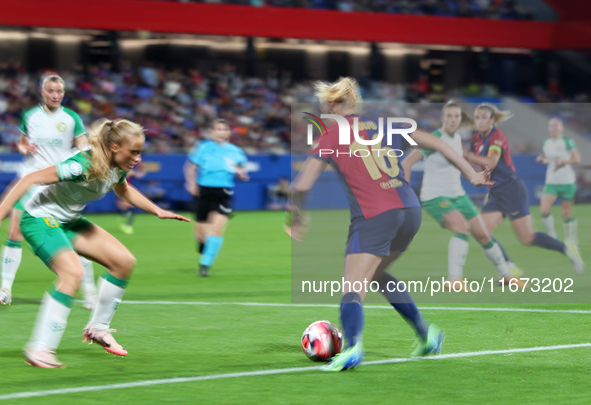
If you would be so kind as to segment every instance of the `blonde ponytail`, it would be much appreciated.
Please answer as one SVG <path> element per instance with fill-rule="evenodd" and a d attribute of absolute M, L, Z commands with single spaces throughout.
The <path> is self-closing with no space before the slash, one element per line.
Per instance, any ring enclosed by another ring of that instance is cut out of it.
<path fill-rule="evenodd" d="M 361 108 L 362 99 L 358 84 L 355 79 L 348 77 L 342 77 L 334 83 L 332 83 L 317 81 L 313 84 L 315 91 L 315 95 L 324 106 L 324 107 L 334 111 L 337 106 L 327 106 L 331 104 L 348 104 L 348 106 L 343 106 L 342 109 L 349 113 L 357 113 Z"/>

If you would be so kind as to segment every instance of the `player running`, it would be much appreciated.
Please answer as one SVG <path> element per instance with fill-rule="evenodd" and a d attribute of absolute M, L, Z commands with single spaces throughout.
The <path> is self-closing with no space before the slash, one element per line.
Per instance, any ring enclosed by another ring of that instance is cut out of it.
<path fill-rule="evenodd" d="M 491 179 L 494 183 L 491 188 L 481 213 L 487 229 L 492 234 L 499 224 L 508 216 L 514 231 L 521 243 L 529 246 L 533 245 L 565 254 L 571 262 L 575 271 L 580 274 L 584 271 L 584 264 L 575 247 L 571 243 L 566 244 L 544 233 L 534 231 L 530 213 L 527 189 L 522 180 L 517 176 L 512 160 L 508 141 L 504 134 L 495 125 L 514 116 L 510 111 L 502 111 L 492 104 L 484 103 L 477 106 L 474 115 L 478 132 L 472 136 L 471 152 L 466 153 L 466 158 L 472 163 L 492 169 Z"/>
<path fill-rule="evenodd" d="M 562 214 L 564 225 L 565 241 L 571 244 L 578 249 L 577 222 L 574 216 L 573 210 L 576 193 L 576 177 L 572 165 L 580 163 L 581 156 L 573 140 L 563 135 L 564 128 L 563 121 L 557 117 L 549 120 L 548 129 L 550 136 L 543 144 L 543 153 L 537 157 L 536 162 L 547 164 L 545 183 L 541 200 L 541 208 L 542 220 L 550 236 L 557 238 L 554 223 L 554 218 L 551 214 L 551 209 L 557 199 L 561 199 Z"/>
<path fill-rule="evenodd" d="M 40 92 L 43 99 L 43 104 L 31 108 L 25 111 L 21 125 L 21 139 L 17 146 L 20 153 L 28 158 L 24 163 L 18 177 L 21 178 L 30 173 L 56 164 L 60 162 L 71 154 L 73 144 L 80 150 L 87 146 L 87 140 L 85 128 L 78 114 L 71 110 L 61 106 L 65 93 L 65 84 L 62 78 L 56 75 L 47 75 L 42 82 Z M 0 291 L 0 304 L 10 304 L 12 300 L 12 286 L 22 258 L 22 246 L 23 236 L 20 230 L 20 221 L 23 208 L 18 202 L 11 213 L 11 225 L 8 240 L 2 250 L 1 264 L 2 268 L 2 287 Z M 84 268 L 83 293 L 86 309 L 92 309 L 96 304 L 96 292 L 92 262 L 80 256 Z"/>
<path fill-rule="evenodd" d="M 299 175 L 292 184 L 292 209 L 285 224 L 287 233 L 295 240 L 301 240 L 305 232 L 302 210 L 304 196 L 313 186 L 327 164 L 332 165 L 341 178 L 347 192 L 351 211 L 351 220 L 345 258 L 344 279 L 350 283 L 343 292 L 340 309 L 342 326 L 349 346 L 326 366 L 326 371 L 336 371 L 354 368 L 361 363 L 365 355 L 362 345 L 362 334 L 364 326 L 363 302 L 367 291 L 352 291 L 351 286 L 358 282 L 376 281 L 385 297 L 418 334 L 417 345 L 413 355 L 418 356 L 440 353 L 444 333 L 434 325 L 427 326 L 408 291 L 389 291 L 387 284 L 398 280 L 385 271 L 407 248 L 419 228 L 421 221 L 421 210 L 418 198 L 405 179 L 400 163 L 395 155 L 385 153 L 390 149 L 399 149 L 406 141 L 400 136 L 393 136 L 391 145 L 386 144 L 386 137 L 380 146 L 373 146 L 371 152 L 368 146 L 352 140 L 350 145 L 340 145 L 338 126 L 334 125 L 320 138 L 311 157 L 306 160 Z M 354 119 L 363 122 L 365 128 L 378 128 L 379 121 L 374 118 L 356 116 L 360 109 L 361 98 L 357 82 L 351 78 L 343 78 L 332 84 L 315 82 L 316 94 L 327 112 L 344 116 L 353 128 Z M 468 163 L 441 139 L 417 130 L 411 136 L 423 148 L 439 151 L 454 164 L 476 185 L 489 184 L 485 173 L 476 173 Z M 359 135 L 365 140 L 372 139 L 378 133 L 377 129 L 359 130 Z M 336 152 L 327 155 L 328 149 Z M 357 150 L 357 155 L 348 154 Z M 379 148 L 383 153 L 376 153 Z"/>
<path fill-rule="evenodd" d="M 488 233 L 475 205 L 467 195 L 461 184 L 461 171 L 453 165 L 439 152 L 424 149 L 412 151 L 402 162 L 406 180 L 410 184 L 412 166 L 424 157 L 424 175 L 420 194 L 420 198 L 423 208 L 444 228 L 448 229 L 454 234 L 450 240 L 448 248 L 448 279 L 456 290 L 464 290 L 463 277 L 463 271 L 469 247 L 468 234 L 472 235 L 480 244 L 486 257 L 493 263 L 500 275 L 502 283 L 520 285 L 520 281 L 512 275 L 508 267 L 499 244 Z M 457 131 L 463 126 L 472 128 L 473 124 L 472 118 L 464 113 L 460 105 L 451 101 L 443 106 L 441 118 L 442 127 L 431 133 L 446 143 L 459 155 L 463 155 L 462 139 Z"/>
<path fill-rule="evenodd" d="M 127 286 L 136 260 L 129 250 L 103 229 L 84 218 L 81 214 L 87 203 L 102 198 L 112 189 L 124 200 L 143 210 L 165 219 L 189 220 L 179 215 L 161 209 L 126 182 L 126 173 L 140 162 L 145 139 L 143 129 L 133 122 L 123 120 L 119 121 L 105 121 L 97 125 L 89 138 L 90 148 L 80 152 L 58 164 L 29 174 L 22 178 L 0 204 L 0 219 L 4 218 L 16 202 L 22 197 L 21 231 L 36 255 L 59 277 L 44 296 L 32 335 L 24 350 L 26 361 L 31 365 L 44 368 L 55 368 L 64 366 L 55 356 L 55 351 L 60 343 L 75 296 L 83 276 L 83 270 L 78 253 L 103 265 L 108 271 L 99 284 L 97 306 L 91 313 L 90 320 L 84 330 L 84 339 L 102 345 L 108 353 L 124 356 L 128 353 L 113 337 L 110 325 Z M 31 192 L 24 196 L 35 185 Z"/>

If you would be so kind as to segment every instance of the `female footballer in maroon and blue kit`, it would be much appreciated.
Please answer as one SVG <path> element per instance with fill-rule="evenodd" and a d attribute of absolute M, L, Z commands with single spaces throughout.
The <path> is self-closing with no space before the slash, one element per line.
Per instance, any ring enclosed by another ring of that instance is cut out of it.
<path fill-rule="evenodd" d="M 574 246 L 562 242 L 544 233 L 534 231 L 530 213 L 527 189 L 522 180 L 517 176 L 511 156 L 509 145 L 506 136 L 494 125 L 512 117 L 512 113 L 508 111 L 502 111 L 492 104 L 482 103 L 475 109 L 475 121 L 478 132 L 472 136 L 471 152 L 466 153 L 466 157 L 470 162 L 490 169 L 492 185 L 481 213 L 488 231 L 492 234 L 497 227 L 503 220 L 505 216 L 509 217 L 514 231 L 522 244 L 532 245 L 559 252 L 567 255 L 577 273 L 583 273 L 584 265 L 579 254 Z"/>
<path fill-rule="evenodd" d="M 292 212 L 286 230 L 293 239 L 300 240 L 305 231 L 301 212 L 305 193 L 310 190 L 327 164 L 332 164 L 347 193 L 351 210 L 351 220 L 347 244 L 344 271 L 345 288 L 341 302 L 341 320 L 348 345 L 348 349 L 334 358 L 324 370 L 337 371 L 353 368 L 360 364 L 364 357 L 361 339 L 364 323 L 363 302 L 367 290 L 354 291 L 352 286 L 373 281 L 377 282 L 382 293 L 394 307 L 414 328 L 418 336 L 416 349 L 412 355 L 419 356 L 440 353 L 444 333 L 432 324 L 428 329 L 408 291 L 389 291 L 388 286 L 398 281 L 384 270 L 405 251 L 419 228 L 421 221 L 421 210 L 418 198 L 405 179 L 396 149 L 401 149 L 407 141 L 398 135 L 393 136 L 390 145 L 385 137 L 381 145 L 369 146 L 356 141 L 350 133 L 350 144 L 340 145 L 338 125 L 333 125 L 320 137 L 311 157 L 305 162 L 300 173 L 292 185 Z M 361 100 L 356 80 L 349 78 L 342 78 L 333 84 L 315 82 L 316 93 L 328 112 L 344 116 L 353 128 L 354 120 L 358 120 L 360 137 L 364 140 L 372 139 L 378 131 L 378 119 L 357 116 Z M 416 131 L 411 137 L 422 147 L 439 151 L 475 185 L 489 184 L 486 173 L 476 173 L 467 162 L 442 140 L 424 132 Z"/>

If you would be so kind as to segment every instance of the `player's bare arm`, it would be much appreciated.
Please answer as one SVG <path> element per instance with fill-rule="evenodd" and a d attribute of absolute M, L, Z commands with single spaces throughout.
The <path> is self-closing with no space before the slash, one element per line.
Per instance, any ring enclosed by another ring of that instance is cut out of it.
<path fill-rule="evenodd" d="M 303 208 L 308 191 L 312 189 L 318 178 L 325 168 L 327 163 L 319 159 L 313 158 L 308 158 L 304 163 L 302 169 L 297 177 L 293 182 L 291 188 L 291 211 L 287 212 L 284 225 L 284 229 L 291 238 L 297 241 L 301 241 L 306 231 L 306 223 Z"/>
<path fill-rule="evenodd" d="M 471 163 L 479 165 L 484 167 L 488 167 L 491 171 L 495 169 L 498 163 L 501 156 L 500 150 L 492 147 L 489 151 L 488 156 L 480 156 L 473 152 L 468 152 L 466 155 L 466 159 Z"/>
<path fill-rule="evenodd" d="M 184 173 L 185 177 L 185 188 L 191 195 L 195 196 L 199 196 L 199 188 L 196 182 L 198 171 L 198 166 L 192 162 L 187 160 L 183 168 Z"/>
<path fill-rule="evenodd" d="M 405 177 L 406 181 L 410 183 L 411 180 L 411 176 L 412 166 L 423 158 L 422 154 L 416 149 L 415 149 L 402 161 L 402 165 L 405 175 Z"/>
<path fill-rule="evenodd" d="M 419 131 L 415 131 L 412 136 L 415 141 L 423 148 L 428 149 L 435 150 L 439 152 L 451 163 L 458 168 L 467 179 L 473 184 L 478 186 L 483 185 L 492 185 L 493 183 L 489 181 L 489 174 L 491 169 L 476 173 L 472 167 L 463 157 L 458 154 L 446 143 L 439 138 L 425 132 Z"/>
<path fill-rule="evenodd" d="M 25 156 L 29 156 L 34 154 L 37 153 L 37 146 L 34 144 L 29 143 L 27 137 L 23 134 L 21 132 L 21 136 L 19 141 L 17 144 L 17 149 L 19 153 Z"/>
<path fill-rule="evenodd" d="M 561 167 L 570 164 L 579 164 L 581 161 L 581 157 L 579 152 L 576 148 L 571 151 L 571 156 L 569 160 L 565 160 L 565 161 L 558 159 L 556 162 L 557 167 Z"/>
<path fill-rule="evenodd" d="M 74 143 L 76 147 L 80 150 L 82 150 L 86 149 L 89 145 L 88 141 L 88 137 L 86 135 L 82 135 L 74 139 Z"/>
<path fill-rule="evenodd" d="M 115 186 L 114 190 L 118 197 L 142 210 L 155 215 L 162 219 L 175 219 L 183 221 L 190 222 L 188 218 L 160 208 L 146 197 L 134 187 L 128 184 L 126 180 L 124 182 Z"/>
<path fill-rule="evenodd" d="M 31 186 L 38 184 L 48 184 L 55 183 L 60 181 L 58 174 L 57 167 L 52 165 L 51 167 L 31 173 L 23 177 L 12 189 L 0 204 L 0 220 L 6 217 L 12 208 L 21 197 L 24 196 Z"/>

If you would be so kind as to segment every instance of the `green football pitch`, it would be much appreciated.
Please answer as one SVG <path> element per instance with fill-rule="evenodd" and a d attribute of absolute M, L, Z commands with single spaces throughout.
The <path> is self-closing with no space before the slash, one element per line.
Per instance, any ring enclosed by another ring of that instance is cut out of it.
<path fill-rule="evenodd" d="M 130 353 L 124 358 L 111 356 L 98 345 L 82 344 L 82 330 L 90 313 L 79 303 L 75 304 L 57 356 L 68 368 L 51 370 L 29 367 L 20 354 L 31 332 L 41 296 L 53 280 L 53 275 L 26 247 L 13 289 L 13 305 L 0 307 L 0 404 L 137 404 L 156 403 L 187 404 L 250 404 L 333 403 L 468 404 L 589 404 L 591 396 L 589 380 L 591 349 L 591 303 L 552 303 L 551 297 L 544 303 L 494 303 L 494 297 L 481 302 L 447 303 L 419 302 L 423 315 L 446 331 L 442 355 L 421 359 L 409 359 L 414 334 L 397 313 L 376 294 L 366 306 L 365 361 L 357 370 L 327 374 L 304 356 L 300 344 L 301 333 L 314 320 L 327 319 L 339 325 L 338 306 L 333 303 L 299 303 L 292 299 L 291 262 L 291 243 L 282 230 L 282 212 L 240 212 L 231 221 L 222 251 L 208 279 L 196 275 L 198 259 L 192 237 L 192 224 L 161 220 L 145 215 L 138 215 L 133 236 L 120 233 L 116 215 L 94 215 L 88 217 L 121 240 L 137 257 L 138 263 L 128 289 L 113 322 L 116 338 Z M 418 268 L 422 275 L 446 276 L 448 233 L 425 215 L 422 227 L 406 255 L 391 270 L 392 274 Z M 528 276 L 571 277 L 586 290 L 590 275 L 576 276 L 565 258 L 555 253 L 521 246 L 505 221 L 495 235 Z M 346 216 L 342 211 L 314 212 L 309 238 L 330 233 L 339 233 L 334 239 L 323 237 L 323 256 L 312 263 L 340 280 Z M 494 270 L 472 240 L 465 273 L 470 280 L 494 275 Z M 591 263 L 591 206 L 576 206 L 583 257 Z M 314 217 L 331 218 L 335 229 L 316 226 Z M 538 209 L 534 208 L 537 229 L 542 229 Z M 4 221 L 1 233 L 5 235 L 8 221 Z M 96 264 L 95 275 L 103 272 Z"/>

